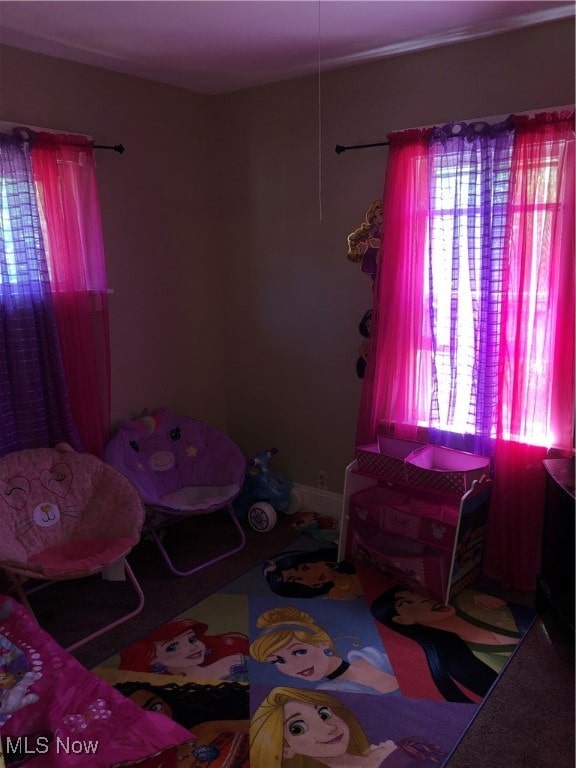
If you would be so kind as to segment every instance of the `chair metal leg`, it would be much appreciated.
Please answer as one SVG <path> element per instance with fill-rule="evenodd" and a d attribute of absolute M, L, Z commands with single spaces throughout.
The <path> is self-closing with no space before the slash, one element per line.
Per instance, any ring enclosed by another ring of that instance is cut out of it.
<path fill-rule="evenodd" d="M 145 598 L 141 587 L 132 569 L 125 558 L 119 562 L 123 564 L 123 569 L 128 578 L 131 582 L 138 597 L 138 603 L 135 609 L 132 610 L 118 619 L 102 627 L 64 649 L 70 652 L 131 619 L 141 612 L 144 606 Z M 37 620 L 27 595 L 49 587 L 55 583 L 53 580 L 47 580 L 40 583 L 27 590 L 23 587 L 25 580 L 18 574 L 4 569 L 8 577 L 12 583 L 12 588 L 8 591 L 14 592 L 18 599 L 27 609 L 31 614 Z M 118 580 L 119 573 L 115 568 L 115 580 Z"/>
<path fill-rule="evenodd" d="M 27 597 L 27 595 L 23 587 L 24 580 L 17 574 L 4 570 L 12 585 L 9 591 L 11 591 L 15 593 L 19 601 L 27 608 L 30 613 L 34 616 L 34 613 Z"/>
<path fill-rule="evenodd" d="M 149 523 L 147 527 L 155 542 L 167 566 L 174 575 L 181 576 L 187 576 L 192 574 L 218 562 L 238 552 L 245 546 L 246 540 L 245 534 L 237 518 L 232 505 L 227 505 L 226 510 L 238 532 L 240 537 L 240 541 L 238 545 L 231 549 L 224 552 L 216 557 L 201 563 L 188 570 L 180 570 L 175 566 L 162 541 L 154 525 Z"/>
<path fill-rule="evenodd" d="M 142 611 L 145 599 L 144 594 L 134 574 L 132 569 L 126 560 L 124 560 L 124 566 L 126 573 L 134 588 L 138 596 L 138 604 L 136 608 L 115 621 L 108 624 L 87 636 L 69 646 L 64 650 L 72 651 L 98 637 L 110 631 L 114 628 L 124 623 L 134 617 Z"/>

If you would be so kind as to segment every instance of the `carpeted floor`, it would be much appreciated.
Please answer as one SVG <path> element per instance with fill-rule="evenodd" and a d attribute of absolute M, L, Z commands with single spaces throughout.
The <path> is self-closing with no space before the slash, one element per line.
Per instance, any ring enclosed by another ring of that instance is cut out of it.
<path fill-rule="evenodd" d="M 571 768 L 575 765 L 574 692 L 574 644 L 566 630 L 552 613 L 545 613 L 538 618 L 520 647 L 450 759 L 446 768 Z"/>
<path fill-rule="evenodd" d="M 573 640 L 550 612 L 538 618 L 449 760 L 447 768 L 571 768 L 574 764 L 574 651 Z M 102 637 L 78 649 L 74 654 L 87 668 L 91 668 L 148 632 L 224 586 L 263 560 L 291 544 L 296 538 L 284 517 L 275 530 L 262 535 L 247 529 L 247 546 L 240 552 L 216 565 L 189 577 L 175 577 L 169 574 L 156 549 L 150 542 L 144 541 L 131 554 L 130 561 L 146 595 L 146 604 L 141 614 Z M 64 646 L 73 642 L 79 630 L 86 632 L 114 616 L 115 604 L 124 599 L 124 611 L 130 604 L 130 590 L 127 584 L 107 583 L 96 577 L 83 582 L 61 584 L 33 596 L 32 604 L 42 625 Z M 174 544 L 193 556 L 192 545 L 203 555 L 226 545 L 230 532 L 229 522 L 215 515 L 190 521 L 190 536 L 174 535 Z M 505 595 L 505 599 L 530 605 L 531 595 Z"/>

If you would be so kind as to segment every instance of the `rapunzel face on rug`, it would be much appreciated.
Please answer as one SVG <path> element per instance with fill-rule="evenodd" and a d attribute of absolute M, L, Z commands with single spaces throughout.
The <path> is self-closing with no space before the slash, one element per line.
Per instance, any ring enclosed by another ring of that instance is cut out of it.
<path fill-rule="evenodd" d="M 240 680 L 246 677 L 245 657 L 248 652 L 248 639 L 246 635 L 234 632 L 211 635 L 207 634 L 208 626 L 203 623 L 185 619 L 176 619 L 161 627 L 138 642 L 121 652 L 120 668 L 129 670 L 162 674 L 183 675 L 197 680 Z"/>
<path fill-rule="evenodd" d="M 394 765 L 443 765 L 447 754 L 443 748 L 417 735 L 410 735 L 396 742 L 391 739 L 372 745 L 366 732 L 355 714 L 338 698 L 322 691 L 287 687 L 278 687 L 271 690 L 256 709 L 250 724 L 251 765 L 260 768 L 379 768 L 386 765 L 387 760 L 394 752 L 399 758 Z"/>
<path fill-rule="evenodd" d="M 347 754 L 350 738 L 350 728 L 344 719 L 333 712 L 330 707 L 325 705 L 321 706 L 291 700 L 284 705 L 284 715 L 285 719 L 283 732 L 285 745 L 283 751 L 284 757 L 293 757 L 296 753 L 318 758 L 339 757 Z"/>
<path fill-rule="evenodd" d="M 273 689 L 258 707 L 252 719 L 250 728 L 251 746 L 251 763 L 268 768 L 317 768 L 321 766 L 345 766 L 349 768 L 376 768 L 397 747 L 390 741 L 378 746 L 371 745 L 359 721 L 338 699 L 320 691 L 308 691 L 296 688 L 279 687 Z M 369 754 L 373 759 L 369 761 L 365 758 Z"/>

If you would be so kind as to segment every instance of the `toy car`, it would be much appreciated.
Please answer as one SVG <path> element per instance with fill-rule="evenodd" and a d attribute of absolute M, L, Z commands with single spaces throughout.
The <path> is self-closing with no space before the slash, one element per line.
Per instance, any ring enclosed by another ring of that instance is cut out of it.
<path fill-rule="evenodd" d="M 292 481 L 278 473 L 269 469 L 268 463 L 273 454 L 277 453 L 276 447 L 257 453 L 255 457 L 249 461 L 244 483 L 240 492 L 233 503 L 236 513 L 240 519 L 246 519 L 253 529 L 260 532 L 270 531 L 275 527 L 278 517 L 278 513 L 292 514 L 300 508 L 299 498 Z"/>

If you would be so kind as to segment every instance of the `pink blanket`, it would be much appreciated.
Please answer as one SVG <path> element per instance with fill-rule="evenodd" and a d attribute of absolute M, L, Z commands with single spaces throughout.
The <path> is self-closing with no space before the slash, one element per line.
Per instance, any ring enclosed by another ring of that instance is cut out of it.
<path fill-rule="evenodd" d="M 6 763 L 34 768 L 107 768 L 134 763 L 143 768 L 168 768 L 177 765 L 175 746 L 190 740 L 190 732 L 163 715 L 145 711 L 88 671 L 38 626 L 33 616 L 13 599 L 0 594 L 0 732 Z"/>

